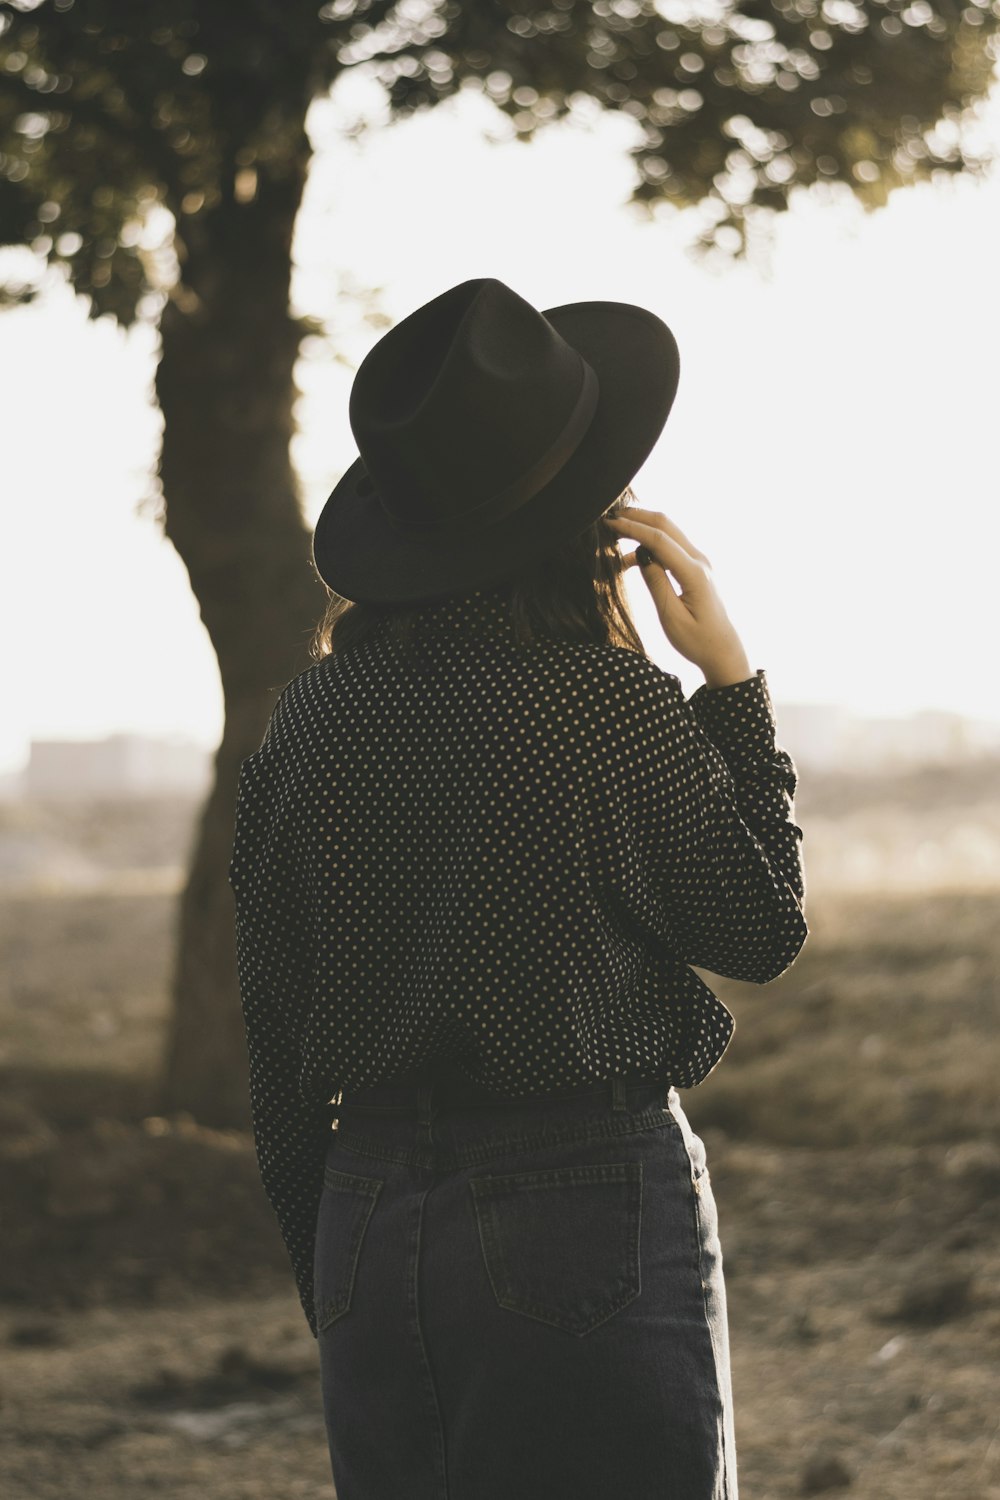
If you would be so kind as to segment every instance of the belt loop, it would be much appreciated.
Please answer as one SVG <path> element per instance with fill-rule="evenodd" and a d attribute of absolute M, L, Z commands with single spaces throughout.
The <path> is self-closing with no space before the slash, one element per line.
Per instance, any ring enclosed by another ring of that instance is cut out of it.
<path fill-rule="evenodd" d="M 614 1111 L 626 1109 L 626 1080 L 619 1074 L 615 1073 L 611 1077 L 611 1101 Z"/>
<path fill-rule="evenodd" d="M 432 1120 L 432 1091 L 433 1085 L 429 1083 L 419 1083 L 417 1089 L 418 1120 L 421 1127 L 430 1127 Z"/>

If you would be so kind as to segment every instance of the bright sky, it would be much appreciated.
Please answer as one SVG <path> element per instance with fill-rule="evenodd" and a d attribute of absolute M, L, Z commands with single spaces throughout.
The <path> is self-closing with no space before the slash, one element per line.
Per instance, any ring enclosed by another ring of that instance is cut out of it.
<path fill-rule="evenodd" d="M 360 78 L 345 78 L 334 100 L 315 105 L 309 123 L 317 153 L 297 234 L 296 309 L 335 318 L 339 343 L 356 363 L 379 334 L 350 320 L 336 295 L 341 275 L 382 289 L 381 305 L 394 320 L 466 277 L 496 275 L 540 308 L 594 297 L 636 302 L 657 312 L 674 329 L 683 358 L 680 392 L 659 445 L 633 483 L 642 504 L 667 512 L 712 559 L 716 583 L 755 667 L 766 667 L 775 702 L 841 703 L 856 712 L 893 715 L 934 707 L 1000 720 L 996 596 L 1000 530 L 995 462 L 1000 301 L 992 292 L 1000 253 L 1000 176 L 899 192 L 881 214 L 803 204 L 779 222 L 769 273 L 747 265 L 722 273 L 694 265 L 681 248 L 686 230 L 674 214 L 646 224 L 628 210 L 630 121 L 609 116 L 592 128 L 553 125 L 531 145 L 486 142 L 480 127 L 499 128 L 489 107 L 468 96 L 356 144 L 337 139 L 338 124 L 359 109 L 377 111 L 377 93 Z M 159 443 L 159 418 L 150 401 L 156 334 L 87 321 L 84 305 L 65 293 L 0 317 L 0 400 L 4 449 L 0 568 L 0 624 L 7 650 L 0 772 L 25 763 L 30 737 L 100 736 L 119 729 L 188 735 L 211 748 L 221 732 L 222 702 L 214 659 L 180 560 L 136 506 Z M 346 414 L 352 372 L 329 358 L 302 360 L 296 450 L 309 523 L 356 452 Z M 692 692 L 701 675 L 666 642 L 637 571 L 627 574 L 635 614 L 650 652 Z M 981 137 L 1000 149 L 1000 90 L 995 89 Z"/>

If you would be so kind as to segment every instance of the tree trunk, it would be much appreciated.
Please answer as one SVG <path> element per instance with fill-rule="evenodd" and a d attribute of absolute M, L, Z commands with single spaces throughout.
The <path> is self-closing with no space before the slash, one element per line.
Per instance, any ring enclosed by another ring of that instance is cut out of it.
<path fill-rule="evenodd" d="M 249 1119 L 246 1052 L 236 970 L 232 895 L 228 881 L 239 763 L 259 745 L 278 691 L 309 663 L 308 642 L 327 597 L 309 562 L 309 543 L 289 454 L 293 426 L 294 368 L 301 331 L 288 309 L 292 238 L 308 162 L 308 144 L 303 128 L 300 149 L 283 155 L 279 180 L 260 179 L 256 198 L 241 204 L 229 198 L 183 225 L 183 289 L 165 307 L 161 322 L 162 352 L 155 384 L 165 423 L 160 468 L 166 501 L 166 532 L 184 562 L 218 660 L 225 703 L 225 729 L 215 759 L 215 783 L 201 814 L 179 910 L 170 1033 L 157 1108 L 162 1113 L 184 1108 L 206 1125 L 246 1127 Z"/>

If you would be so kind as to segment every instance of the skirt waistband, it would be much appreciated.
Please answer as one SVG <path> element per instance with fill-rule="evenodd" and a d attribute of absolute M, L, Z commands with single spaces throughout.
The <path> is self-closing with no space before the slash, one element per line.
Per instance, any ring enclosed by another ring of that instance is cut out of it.
<path fill-rule="evenodd" d="M 657 1087 L 666 1095 L 671 1086 L 668 1081 L 635 1073 L 615 1073 L 603 1080 L 565 1089 L 556 1089 L 542 1093 L 513 1096 L 493 1092 L 475 1080 L 454 1071 L 433 1071 L 429 1069 L 362 1089 L 342 1090 L 336 1098 L 336 1112 L 346 1116 L 371 1114 L 396 1115 L 439 1113 L 445 1109 L 518 1109 L 570 1101 L 602 1098 L 619 1108 L 630 1092 Z"/>

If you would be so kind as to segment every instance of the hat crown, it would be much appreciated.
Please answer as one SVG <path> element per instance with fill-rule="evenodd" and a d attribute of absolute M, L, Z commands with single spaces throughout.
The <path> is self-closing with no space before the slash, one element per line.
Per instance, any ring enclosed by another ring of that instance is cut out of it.
<path fill-rule="evenodd" d="M 312 560 L 322 582 L 348 600 L 390 605 L 435 601 L 469 589 L 508 583 L 525 567 L 596 521 L 634 476 L 654 446 L 673 403 L 680 374 L 675 336 L 658 315 L 633 303 L 603 300 L 568 302 L 538 311 L 495 277 L 460 282 L 387 331 L 361 363 L 352 386 L 348 412 L 360 454 L 339 479 L 317 519 L 312 538 Z"/>
<path fill-rule="evenodd" d="M 358 368 L 349 401 L 349 423 L 379 500 L 398 527 L 417 529 L 485 525 L 516 508 L 551 480 L 580 443 L 596 406 L 599 382 L 593 368 L 537 309 L 494 277 L 461 282 L 417 310 L 383 335 Z"/>

